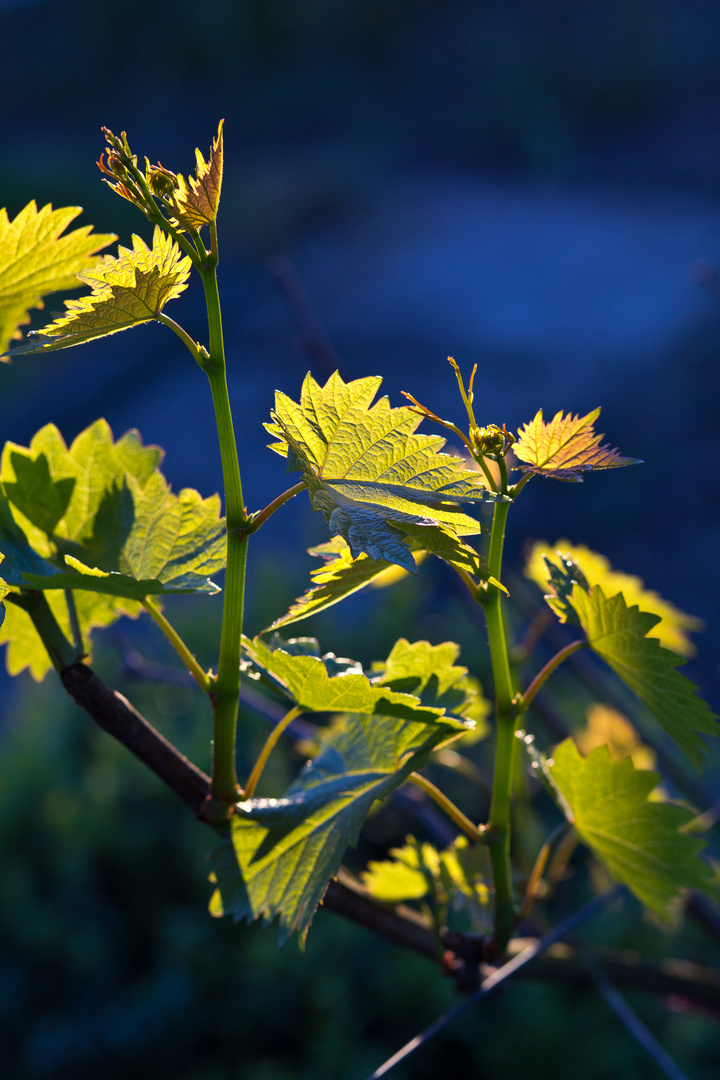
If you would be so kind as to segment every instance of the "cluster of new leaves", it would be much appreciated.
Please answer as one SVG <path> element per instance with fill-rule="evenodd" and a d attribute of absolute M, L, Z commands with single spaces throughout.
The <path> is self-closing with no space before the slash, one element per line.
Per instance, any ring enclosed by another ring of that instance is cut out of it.
<path fill-rule="evenodd" d="M 156 319 L 166 304 L 179 296 L 186 287 L 191 268 L 190 258 L 183 256 L 176 242 L 156 227 L 151 248 L 138 236 L 133 236 L 133 249 L 120 247 L 117 257 L 103 256 L 91 270 L 77 274 L 78 279 L 93 288 L 91 293 L 76 300 L 65 301 L 66 312 L 44 328 L 31 335 L 35 340 L 16 350 L 20 354 L 58 350 L 110 335 Z"/>
<path fill-rule="evenodd" d="M 367 870 L 362 875 L 363 883 L 370 894 L 380 902 L 396 904 L 406 901 L 430 901 L 439 919 L 444 922 L 451 913 L 465 913 L 475 933 L 488 933 L 492 930 L 491 888 L 489 883 L 491 879 L 490 862 L 487 848 L 482 845 L 470 845 L 466 837 L 460 837 L 446 849 L 439 851 L 431 844 L 419 842 L 409 835 L 403 848 L 389 850 L 389 860 L 369 862 Z"/>
<path fill-rule="evenodd" d="M 692 656 L 695 650 L 688 633 L 702 629 L 701 621 L 681 611 L 654 591 L 646 589 L 643 582 L 639 577 L 614 570 L 609 560 L 604 556 L 582 545 L 573 545 L 564 539 L 551 546 L 544 541 L 534 543 L 527 560 L 526 573 L 541 589 L 548 591 L 545 598 L 562 622 L 572 617 L 572 609 L 560 593 L 569 594 L 576 582 L 588 586 L 600 585 L 606 597 L 622 593 L 628 606 L 637 605 L 641 610 L 658 616 L 660 622 L 648 632 L 648 636 L 657 638 L 664 647 L 685 656 Z M 571 570 L 570 563 L 574 564 L 575 570 Z"/>
<path fill-rule="evenodd" d="M 30 309 L 43 307 L 43 298 L 51 293 L 79 288 L 78 275 L 96 264 L 95 254 L 117 238 L 110 234 L 93 234 L 89 225 L 61 235 L 81 211 L 77 206 L 53 210 L 49 204 L 38 210 L 33 200 L 11 221 L 5 209 L 0 210 L 0 358 L 5 354 L 10 342 L 20 337 L 18 328 L 28 323 Z"/>
<path fill-rule="evenodd" d="M 215 221 L 220 199 L 223 170 L 223 120 L 218 126 L 218 133 L 213 141 L 207 163 L 200 151 L 196 148 L 196 173 L 187 180 L 181 175 L 176 176 L 176 186 L 168 192 L 167 199 L 172 212 L 171 222 L 181 229 L 198 229 Z"/>
<path fill-rule="evenodd" d="M 136 614 L 139 601 L 151 594 L 218 590 L 208 579 L 225 566 L 225 528 L 217 495 L 206 500 L 190 488 L 173 495 L 159 470 L 162 453 L 157 447 L 144 447 L 136 431 L 127 433 L 115 443 L 107 423 L 101 419 L 80 434 L 68 448 L 55 425 L 48 425 L 35 435 L 29 448 L 7 443 L 3 452 L 0 475 L 4 494 L 0 503 L 0 550 L 5 556 L 4 575 L 16 594 L 28 589 L 43 590 L 64 629 L 69 623 L 63 590 L 73 590 L 82 633 L 96 626 L 106 626 L 121 614 Z M 35 677 L 42 677 L 50 663 L 26 613 L 14 605 L 0 633 L 10 644 L 7 660 L 11 672 L 29 665 Z"/>
<path fill-rule="evenodd" d="M 622 457 L 617 450 L 601 444 L 604 435 L 594 433 L 594 423 L 601 411 L 597 409 L 583 417 L 558 412 L 549 423 L 544 421 L 541 409 L 532 421 L 519 430 L 517 441 L 513 445 L 513 452 L 521 463 L 518 467 L 523 471 L 560 480 L 581 482 L 586 471 L 613 468 L 638 463 L 638 459 Z"/>
<path fill-rule="evenodd" d="M 257 639 L 246 642 L 246 654 L 260 673 L 270 676 L 296 706 L 316 712 L 346 710 L 329 729 L 323 731 L 318 755 L 304 767 L 298 779 L 280 799 L 253 799 L 240 803 L 232 819 L 230 834 L 216 854 L 217 890 L 210 905 L 214 914 L 232 913 L 236 919 L 279 918 L 281 943 L 294 931 L 305 934 L 330 878 L 337 873 L 345 848 L 356 843 L 362 825 L 374 801 L 382 799 L 422 765 L 434 748 L 463 734 L 472 723 L 461 718 L 465 706 L 471 708 L 472 698 L 462 686 L 454 696 L 453 691 L 467 673 L 452 663 L 457 653 L 429 647 L 426 642 L 401 644 L 370 679 L 345 661 L 345 674 L 334 675 L 337 659 L 308 655 L 308 641 L 299 644 L 306 655 L 296 655 L 276 639 L 269 647 Z M 412 685 L 418 693 L 395 689 Z"/>
<path fill-rule="evenodd" d="M 354 559 L 365 553 L 370 560 L 394 563 L 415 574 L 417 566 L 405 537 L 412 539 L 414 548 L 428 551 L 471 572 L 481 574 L 482 568 L 475 551 L 460 540 L 460 536 L 478 534 L 479 523 L 458 509 L 460 505 L 502 498 L 484 487 L 481 474 L 464 468 L 462 459 L 441 453 L 445 440 L 438 436 L 415 435 L 420 419 L 410 407 L 391 408 L 385 397 L 372 405 L 382 379 L 376 376 L 345 383 L 336 372 L 321 388 L 309 374 L 304 381 L 300 404 L 278 392 L 269 432 L 279 440 L 270 447 L 288 459 L 287 471 L 301 470 L 314 510 L 323 511 L 331 536 L 343 536 Z"/>

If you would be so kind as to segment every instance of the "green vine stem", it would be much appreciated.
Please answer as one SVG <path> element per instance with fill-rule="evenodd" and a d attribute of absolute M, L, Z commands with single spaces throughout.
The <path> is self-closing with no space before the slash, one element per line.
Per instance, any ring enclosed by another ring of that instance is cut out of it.
<path fill-rule="evenodd" d="M 144 608 L 160 628 L 180 657 L 187 669 L 204 692 L 209 693 L 212 683 L 210 678 L 202 668 L 193 654 L 166 618 L 155 602 L 149 597 L 145 597 L 142 602 Z"/>
<path fill-rule="evenodd" d="M 503 618 L 502 592 L 496 586 L 488 585 L 488 597 L 484 606 L 495 689 L 497 726 L 493 785 L 488 832 L 488 836 L 495 889 L 495 920 L 494 943 L 499 953 L 503 952 L 513 932 L 515 921 L 510 862 L 510 806 L 515 746 L 516 699 Z M 488 559 L 489 574 L 500 581 L 506 521 L 510 502 L 495 503 Z"/>
<path fill-rule="evenodd" d="M 256 761 L 244 790 L 244 799 L 252 798 L 267 761 L 274 747 L 282 734 L 296 717 L 304 711 L 298 706 L 293 706 L 276 725 L 268 737 Z"/>
<path fill-rule="evenodd" d="M 467 816 L 437 787 L 419 773 L 413 772 L 408 775 L 407 779 L 419 788 L 433 800 L 455 823 L 468 838 L 477 844 L 488 844 L 488 838 L 484 829 L 473 824 Z"/>
<path fill-rule="evenodd" d="M 213 237 L 213 250 L 200 271 L 205 293 L 209 328 L 209 356 L 202 364 L 209 380 L 216 420 L 224 482 L 227 531 L 227 562 L 218 671 L 210 693 L 213 709 L 213 762 L 211 780 L 212 797 L 220 803 L 233 804 L 238 798 L 238 786 L 235 763 L 235 745 L 240 683 L 240 655 L 243 624 L 246 563 L 249 519 L 244 506 L 239 465 L 227 384 L 220 301 L 218 292 L 216 242 Z"/>

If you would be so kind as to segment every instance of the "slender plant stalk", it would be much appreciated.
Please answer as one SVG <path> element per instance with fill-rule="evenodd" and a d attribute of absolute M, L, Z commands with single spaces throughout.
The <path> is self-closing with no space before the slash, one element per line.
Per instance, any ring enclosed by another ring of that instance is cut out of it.
<path fill-rule="evenodd" d="M 488 597 L 484 607 L 495 688 L 497 726 L 493 786 L 489 824 L 489 842 L 495 889 L 495 923 L 494 938 L 496 949 L 503 952 L 512 934 L 515 922 L 510 863 L 510 805 L 515 747 L 515 722 L 516 714 L 515 693 L 504 626 L 501 589 L 489 584 Z M 489 574 L 501 581 L 505 526 L 510 502 L 499 502 L 495 504 L 488 560 Z"/>
<path fill-rule="evenodd" d="M 266 763 L 274 747 L 282 734 L 297 716 L 303 711 L 299 706 L 295 706 L 287 712 L 283 718 L 277 723 L 268 737 L 256 761 L 244 790 L 244 799 L 250 799 L 254 793 Z"/>
<path fill-rule="evenodd" d="M 253 515 L 251 523 L 248 527 L 248 533 L 256 532 L 269 518 L 273 514 L 292 498 L 306 489 L 306 485 L 302 482 L 298 482 L 296 485 L 284 492 L 271 502 L 261 511 Z"/>
<path fill-rule="evenodd" d="M 488 840 L 486 833 L 472 822 L 442 791 L 419 773 L 413 772 L 408 775 L 407 779 L 423 791 L 448 815 L 469 839 L 478 844 L 486 844 Z"/>
<path fill-rule="evenodd" d="M 587 640 L 578 640 L 560 650 L 542 669 L 535 677 L 522 697 L 518 711 L 524 711 L 528 709 L 538 691 L 539 691 L 552 673 L 571 655 L 587 645 Z"/>
<path fill-rule="evenodd" d="M 218 671 L 210 694 L 213 706 L 213 760 L 211 786 L 213 798 L 222 803 L 234 803 L 239 795 L 235 763 L 235 747 L 240 681 L 240 658 L 243 623 L 246 562 L 249 519 L 244 506 L 239 465 L 227 384 L 220 301 L 217 282 L 216 242 L 213 235 L 213 252 L 200 271 L 205 292 L 209 327 L 209 357 L 203 364 L 210 383 L 215 414 L 224 480 L 227 532 L 227 563 Z"/>
<path fill-rule="evenodd" d="M 534 863 L 531 873 L 528 879 L 521 915 L 521 919 L 526 919 L 530 914 L 538 889 L 541 880 L 548 862 L 554 842 L 570 828 L 567 822 L 562 822 L 551 834 L 543 844 Z"/>
<path fill-rule="evenodd" d="M 202 668 L 193 654 L 163 614 L 155 602 L 149 597 L 145 597 L 142 602 L 145 609 L 160 628 L 180 657 L 187 669 L 204 692 L 209 693 L 212 684 L 211 680 L 207 674 Z"/>

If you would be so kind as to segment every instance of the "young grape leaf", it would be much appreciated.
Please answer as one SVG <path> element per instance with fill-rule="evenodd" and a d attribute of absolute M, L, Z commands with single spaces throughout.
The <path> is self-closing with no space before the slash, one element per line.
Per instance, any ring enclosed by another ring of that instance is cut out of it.
<path fill-rule="evenodd" d="M 95 253 L 117 239 L 113 234 L 91 234 L 92 226 L 85 226 L 61 236 L 65 229 L 82 212 L 80 207 L 69 207 L 53 210 L 49 204 L 39 210 L 33 200 L 11 221 L 5 209 L 0 210 L 0 359 L 5 357 L 9 343 L 21 336 L 17 328 L 29 323 L 29 309 L 44 307 L 43 298 L 51 293 L 79 288 L 78 274 L 96 264 Z"/>
<path fill-rule="evenodd" d="M 581 572 L 588 586 L 600 585 L 606 597 L 622 592 L 628 606 L 636 605 L 643 611 L 657 615 L 660 621 L 649 632 L 647 636 L 657 638 L 664 647 L 685 656 L 691 656 L 696 651 L 688 633 L 701 630 L 703 625 L 701 621 L 681 611 L 657 593 L 646 588 L 641 578 L 614 570 L 608 558 L 582 545 L 572 545 L 564 538 L 551 547 L 546 541 L 539 541 L 534 544 L 527 560 L 525 573 L 543 590 L 550 586 L 552 569 L 548 562 L 561 569 L 564 560 L 570 559 Z M 563 622 L 567 616 L 567 605 L 557 604 L 556 595 L 551 594 L 545 598 Z M 572 590 L 572 574 L 568 581 L 568 595 Z"/>
<path fill-rule="evenodd" d="M 177 186 L 170 190 L 166 197 L 174 216 L 170 218 L 171 222 L 182 230 L 189 229 L 198 229 L 216 220 L 221 191 L 223 170 L 223 121 L 220 121 L 217 135 L 213 140 L 207 164 L 198 148 L 196 152 L 196 173 L 187 180 L 181 175 L 176 176 Z"/>
<path fill-rule="evenodd" d="M 538 412 L 532 421 L 519 430 L 517 441 L 513 445 L 513 453 L 522 463 L 519 467 L 523 471 L 567 481 L 582 482 L 582 475 L 585 471 L 618 467 L 639 463 L 638 459 L 622 457 L 617 450 L 600 444 L 604 436 L 594 432 L 594 422 L 600 414 L 599 408 L 583 417 L 558 412 L 550 422 L 544 423 L 542 409 Z"/>
<path fill-rule="evenodd" d="M 346 540 L 337 534 L 328 542 L 309 549 L 309 553 L 323 558 L 325 565 L 310 571 L 312 584 L 305 594 L 297 599 L 286 614 L 277 619 L 267 629 L 274 630 L 301 620 L 328 608 L 367 585 L 374 584 L 391 569 L 403 573 L 396 565 L 383 559 L 372 559 L 363 553 L 354 558 Z M 417 564 L 430 547 L 433 553 L 448 563 L 484 580 L 501 585 L 488 575 L 483 559 L 470 547 L 445 528 L 405 522 L 402 530 L 408 534 L 402 541 Z"/>
<path fill-rule="evenodd" d="M 330 878 L 337 873 L 346 846 L 356 844 L 364 820 L 374 801 L 385 797 L 414 770 L 422 766 L 431 750 L 463 729 L 460 723 L 419 708 L 403 719 L 379 714 L 348 714 L 340 727 L 327 730 L 319 756 L 305 766 L 296 782 L 281 799 L 254 799 L 239 804 L 231 822 L 230 835 L 215 854 L 217 890 L 210 904 L 213 915 L 227 914 L 249 921 L 262 917 L 266 923 L 280 915 L 279 937 L 282 945 L 294 931 L 305 935 Z"/>
<path fill-rule="evenodd" d="M 485 716 L 485 703 L 476 702 L 478 696 L 477 681 L 469 679 L 467 669 L 455 664 L 460 652 L 459 646 L 452 641 L 433 646 L 427 641 L 410 642 L 403 638 L 396 641 L 385 663 L 373 665 L 378 674 L 373 677 L 373 681 L 394 690 L 412 694 L 421 700 L 426 706 L 443 708 L 446 713 L 458 717 L 475 719 L 478 708 Z"/>
<path fill-rule="evenodd" d="M 182 254 L 177 244 L 156 225 L 151 249 L 140 237 L 133 235 L 133 249 L 120 247 L 117 257 L 103 256 L 91 270 L 78 274 L 79 280 L 91 286 L 93 292 L 76 300 L 65 301 L 66 311 L 47 326 L 28 335 L 33 341 L 15 350 L 14 355 L 62 349 L 116 333 L 155 319 L 169 301 L 179 296 L 186 289 L 191 267 L 190 259 Z"/>
<path fill-rule="evenodd" d="M 605 862 L 613 875 L 626 884 L 645 905 L 665 919 L 669 917 L 671 904 L 681 890 L 693 888 L 709 891 L 710 866 L 697 856 L 705 846 L 704 841 L 685 834 L 680 830 L 695 816 L 685 808 L 647 799 L 661 778 L 655 772 L 636 769 L 629 758 L 613 762 L 607 747 L 600 747 L 583 759 L 570 738 L 555 748 L 552 763 L 548 760 L 548 769 L 571 811 L 570 819 L 581 838 Z"/>
<path fill-rule="evenodd" d="M 482 486 L 481 474 L 462 468 L 462 459 L 439 453 L 446 440 L 438 436 L 414 435 L 421 418 L 408 407 L 391 409 L 385 397 L 371 405 L 382 380 L 376 376 L 345 383 L 336 371 L 322 388 L 308 375 L 304 380 L 300 404 L 277 392 L 273 422 L 264 426 L 279 440 L 270 447 L 288 459 L 287 472 L 301 470 L 314 510 L 322 510 L 332 535 L 343 535 L 354 558 L 364 553 L 374 560 L 383 559 L 416 573 L 415 562 L 402 537 L 406 523 L 442 527 L 456 536 L 477 534 L 481 529 L 477 521 L 458 510 L 459 504 L 502 498 Z M 425 549 L 432 551 L 432 537 L 429 529 Z"/>
<path fill-rule="evenodd" d="M 339 675 L 331 675 L 323 659 L 312 655 L 294 655 L 286 649 L 287 643 L 277 641 L 267 645 L 259 637 L 254 639 L 243 638 L 243 652 L 259 670 L 271 676 L 295 704 L 305 711 L 320 712 L 334 712 L 377 713 L 384 716 L 421 719 L 426 723 L 432 723 L 443 716 L 444 705 L 426 707 L 412 694 L 393 690 L 382 684 L 376 686 L 359 670 L 349 670 Z"/>
<path fill-rule="evenodd" d="M 491 895 L 489 885 L 491 874 L 488 848 L 478 845 L 470 845 L 466 837 L 460 837 L 445 850 L 439 851 L 429 843 L 419 843 L 413 836 L 408 836 L 404 848 L 390 850 L 391 859 L 383 861 L 371 861 L 361 876 L 366 889 L 377 900 L 384 903 L 397 903 L 428 898 L 439 908 L 449 907 L 453 912 L 468 911 L 473 931 L 477 933 L 488 933 L 492 928 Z"/>
<path fill-rule="evenodd" d="M 657 615 L 641 612 L 637 606 L 628 607 L 622 592 L 607 599 L 601 587 L 597 584 L 588 592 L 578 586 L 573 589 L 571 601 L 591 646 L 645 704 L 665 730 L 698 768 L 707 749 L 698 732 L 713 735 L 720 733 L 714 714 L 704 700 L 698 696 L 695 685 L 675 669 L 684 662 L 676 653 L 663 648 L 656 638 L 647 636 L 660 620 Z"/>

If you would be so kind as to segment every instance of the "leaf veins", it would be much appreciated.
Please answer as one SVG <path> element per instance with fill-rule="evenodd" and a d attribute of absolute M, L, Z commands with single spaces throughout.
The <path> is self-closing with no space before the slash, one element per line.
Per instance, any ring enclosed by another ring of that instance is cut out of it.
<path fill-rule="evenodd" d="M 541 408 L 532 421 L 520 429 L 518 441 L 513 445 L 513 453 L 523 464 L 517 467 L 526 472 L 567 481 L 581 482 L 583 472 L 618 467 L 638 463 L 639 459 L 622 457 L 617 450 L 600 444 L 604 436 L 595 432 L 594 423 L 600 413 L 600 407 L 583 417 L 575 416 L 559 411 L 550 422 L 544 422 Z"/>

